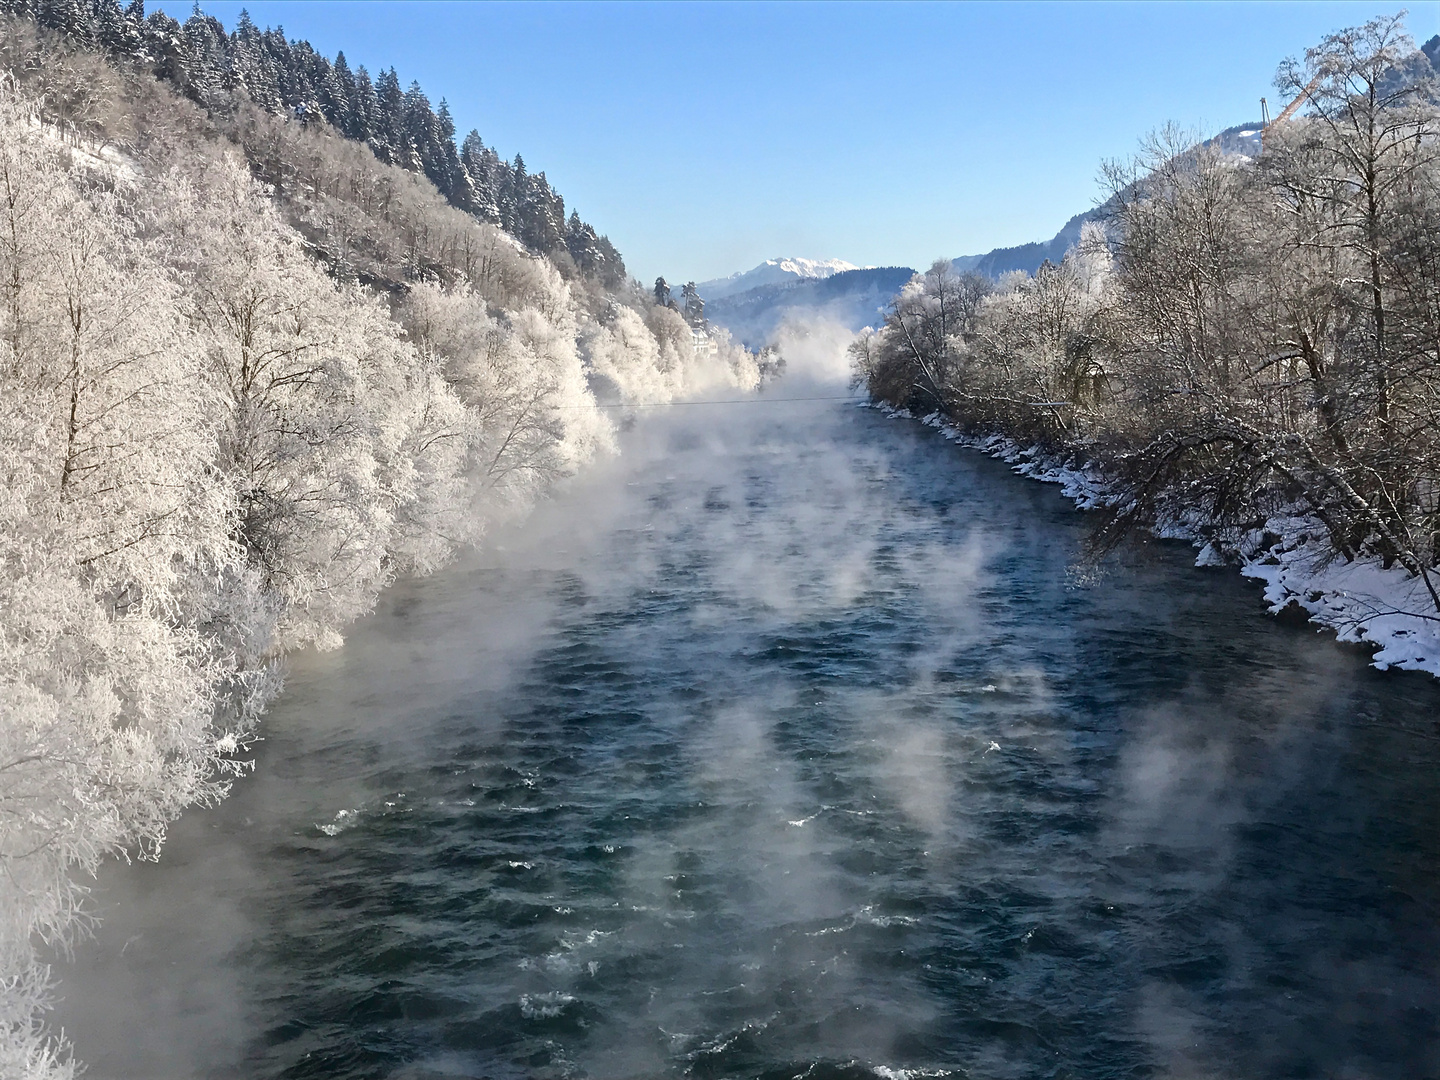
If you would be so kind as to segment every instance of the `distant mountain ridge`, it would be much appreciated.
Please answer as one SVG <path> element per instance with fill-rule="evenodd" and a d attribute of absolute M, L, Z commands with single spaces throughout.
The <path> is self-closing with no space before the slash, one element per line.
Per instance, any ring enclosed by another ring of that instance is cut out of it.
<path fill-rule="evenodd" d="M 778 257 L 765 261 L 748 271 L 738 272 L 727 277 L 702 282 L 697 286 L 701 295 L 711 301 L 743 293 L 758 287 L 791 284 L 803 281 L 823 279 L 839 273 L 872 268 L 860 267 L 840 259 L 818 260 L 795 257 Z"/>
<path fill-rule="evenodd" d="M 852 331 L 879 325 L 888 302 L 916 272 L 908 267 L 868 267 L 845 270 L 825 275 L 774 284 L 763 284 L 707 302 L 705 313 L 712 321 L 724 327 L 751 349 L 773 343 L 781 326 L 789 319 L 822 320 L 839 323 Z"/>
<path fill-rule="evenodd" d="M 1082 227 L 1086 222 L 1103 220 L 1113 209 L 1113 198 L 1099 206 L 1072 216 L 1052 239 L 1010 247 L 997 248 L 980 255 L 959 256 L 951 261 L 957 272 L 973 272 L 994 279 L 1017 270 L 1033 275 L 1046 260 L 1057 265 L 1079 240 Z M 1204 146 L 1217 145 L 1223 153 L 1254 157 L 1260 153 L 1260 122 L 1232 126 L 1200 145 Z"/>
<path fill-rule="evenodd" d="M 771 343 L 786 318 L 818 318 L 840 323 L 852 331 L 879 324 L 891 299 L 916 272 L 908 267 L 859 268 L 840 260 L 776 258 L 747 271 L 700 284 L 699 291 L 706 300 L 706 315 L 752 349 Z M 951 262 L 957 272 L 975 272 L 995 280 L 1016 270 L 1032 275 L 1047 261 L 1058 264 L 1079 240 L 1084 223 L 1103 220 L 1113 211 L 1114 199 L 1071 217 L 1051 239 L 955 258 Z M 1260 122 L 1231 126 L 1200 145 L 1217 146 L 1225 153 L 1255 158 L 1260 152 Z M 1440 41 L 1433 43 L 1440 56 Z"/>

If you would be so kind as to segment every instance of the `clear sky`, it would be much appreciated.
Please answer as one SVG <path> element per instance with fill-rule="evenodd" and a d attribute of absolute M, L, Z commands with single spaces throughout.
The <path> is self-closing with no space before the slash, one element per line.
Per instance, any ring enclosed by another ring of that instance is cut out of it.
<path fill-rule="evenodd" d="M 201 5 L 230 28 L 243 6 L 260 26 L 278 25 L 330 56 L 343 49 L 351 65 L 397 69 L 403 86 L 417 79 L 434 103 L 447 98 L 461 134 L 473 127 L 506 158 L 518 152 L 620 249 L 635 277 L 705 280 L 781 255 L 911 265 L 1050 237 L 1066 219 L 1097 201 L 1099 163 L 1134 152 L 1141 135 L 1171 121 L 1209 133 L 1257 118 L 1262 94 L 1278 109 L 1271 81 L 1278 63 L 1332 31 L 1399 7 L 1373 3 L 844 3 L 493 3 L 212 1 Z M 1440 2 L 1411 4 L 1409 26 L 1418 43 L 1440 32 Z M 191 0 L 151 1 L 180 19 L 189 14 Z"/>

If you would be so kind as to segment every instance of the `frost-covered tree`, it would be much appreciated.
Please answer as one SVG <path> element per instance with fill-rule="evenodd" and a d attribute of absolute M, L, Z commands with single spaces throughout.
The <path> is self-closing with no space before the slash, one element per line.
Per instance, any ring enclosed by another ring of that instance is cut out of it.
<path fill-rule="evenodd" d="M 594 406 L 576 343 L 576 328 L 566 286 L 553 271 L 542 277 L 540 293 L 519 310 L 491 315 L 484 298 L 468 286 L 445 292 L 431 286 L 414 289 L 401 315 L 421 352 L 437 357 L 448 384 L 469 412 L 468 446 L 474 473 L 483 478 L 484 490 L 509 505 L 524 505 L 548 484 L 572 471 L 610 444 L 610 424 Z"/>
<path fill-rule="evenodd" d="M 82 892 L 73 874 L 94 870 L 100 857 L 129 847 L 154 855 L 180 808 L 221 793 L 226 759 L 242 744 L 268 681 L 241 678 L 230 654 L 205 628 L 227 595 L 255 595 L 231 535 L 234 506 L 212 472 L 215 401 L 200 371 L 200 353 L 177 309 L 177 289 L 122 207 L 121 198 L 73 173 L 54 131 L 41 124 L 34 105 L 7 92 L 0 101 L 0 274 L 7 290 L 0 320 L 0 383 L 8 406 L 0 415 L 0 850 L 6 869 L 0 887 L 0 1075 L 63 1075 L 56 1049 L 36 1024 L 45 978 L 32 947 L 67 940 Z"/>
<path fill-rule="evenodd" d="M 219 435 L 217 469 L 236 494 L 239 516 L 236 536 L 265 588 L 281 604 L 279 646 L 336 641 L 336 629 L 367 609 L 388 573 L 386 554 L 395 501 L 382 480 L 383 446 L 389 440 L 387 402 L 374 385 L 406 358 L 391 324 L 377 304 L 329 280 L 313 263 L 263 199 L 244 167 L 229 158 L 207 172 L 197 187 L 175 175 L 166 180 L 158 204 L 177 267 L 187 281 L 185 311 L 204 351 L 207 382 L 220 401 L 224 422 Z"/>
<path fill-rule="evenodd" d="M 582 341 L 592 376 L 597 382 L 601 397 L 612 402 L 665 402 L 680 391 L 680 366 L 673 363 L 668 366 L 662 363 L 661 351 L 656 338 L 640 314 L 627 306 L 615 305 L 603 320 L 588 322 L 582 333 Z"/>

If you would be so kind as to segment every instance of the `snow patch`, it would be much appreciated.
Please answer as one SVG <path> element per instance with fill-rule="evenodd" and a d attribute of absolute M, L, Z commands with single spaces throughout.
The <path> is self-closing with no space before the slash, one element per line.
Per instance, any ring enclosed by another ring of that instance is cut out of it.
<path fill-rule="evenodd" d="M 1375 645 L 1372 664 L 1380 670 L 1395 668 L 1424 671 L 1440 677 L 1440 620 L 1433 614 L 1434 606 L 1422 579 L 1396 567 L 1386 569 L 1377 557 L 1358 558 L 1348 563 L 1332 556 L 1324 540 L 1323 527 L 1310 517 L 1271 517 L 1265 529 L 1281 539 L 1242 563 L 1242 574 L 1265 582 L 1265 597 L 1273 614 L 1293 605 L 1305 611 L 1312 622 L 1335 630 L 1338 641 Z"/>

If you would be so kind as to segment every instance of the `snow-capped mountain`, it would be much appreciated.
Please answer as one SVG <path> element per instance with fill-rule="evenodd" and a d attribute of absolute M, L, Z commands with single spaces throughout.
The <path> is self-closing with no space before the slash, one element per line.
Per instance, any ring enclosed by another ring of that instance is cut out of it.
<path fill-rule="evenodd" d="M 802 281 L 824 279 L 835 274 L 862 268 L 840 259 L 820 260 L 781 257 L 767 260 L 751 270 L 736 273 L 729 276 L 700 283 L 697 290 L 707 301 L 735 295 L 762 286 L 791 284 Z"/>
<path fill-rule="evenodd" d="M 869 267 L 842 271 L 823 277 L 791 279 L 778 284 L 759 285 L 709 303 L 704 313 L 752 349 L 773 343 L 786 322 L 824 322 L 840 325 L 851 331 L 881 323 L 887 303 L 915 273 L 908 267 Z"/>

